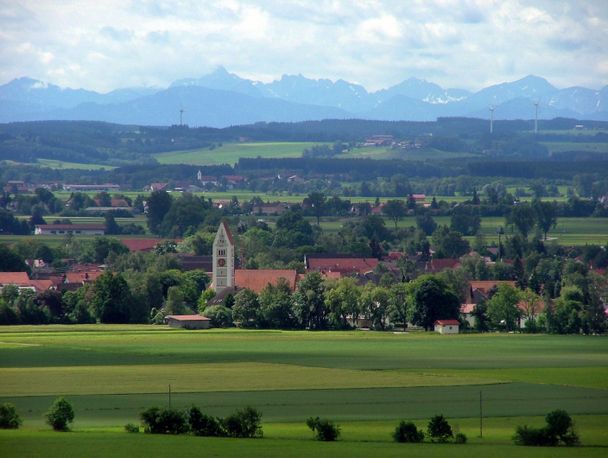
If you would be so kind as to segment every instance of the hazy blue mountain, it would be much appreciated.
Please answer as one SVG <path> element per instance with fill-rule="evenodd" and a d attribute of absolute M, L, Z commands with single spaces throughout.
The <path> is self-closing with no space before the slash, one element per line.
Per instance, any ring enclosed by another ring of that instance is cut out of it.
<path fill-rule="evenodd" d="M 84 103 L 108 104 L 126 102 L 155 92 L 159 89 L 143 88 L 133 88 L 119 89 L 106 94 L 80 89 L 65 88 L 30 78 L 24 77 L 0 86 L 0 121 L 8 121 L 46 119 L 44 115 L 49 112 L 59 109 L 73 108 Z"/>
<path fill-rule="evenodd" d="M 215 90 L 197 86 L 184 86 L 170 88 L 145 97 L 118 104 L 101 105 L 92 103 L 83 104 L 71 109 L 52 111 L 47 119 L 72 119 L 102 121 L 126 124 L 151 125 L 170 125 L 179 123 L 179 110 L 184 109 L 183 122 L 191 126 L 223 127 L 238 124 L 247 124 L 262 121 L 281 121 L 292 122 L 314 119 L 337 118 L 347 118 L 350 114 L 337 108 L 290 103 L 280 99 L 253 97 L 235 92 Z"/>
<path fill-rule="evenodd" d="M 170 87 L 196 86 L 220 90 L 235 92 L 252 96 L 262 96 L 262 94 L 253 81 L 241 78 L 235 74 L 228 72 L 225 68 L 220 66 L 213 72 L 198 78 L 189 78 L 177 80 L 172 83 Z"/>
<path fill-rule="evenodd" d="M 379 91 L 374 94 L 380 102 L 386 101 L 392 97 L 399 95 L 426 102 L 432 104 L 445 104 L 461 100 L 469 96 L 470 92 L 459 89 L 442 89 L 439 85 L 423 80 L 415 78 L 410 78 L 387 89 Z"/>
<path fill-rule="evenodd" d="M 539 119 L 564 116 L 582 119 L 608 120 L 608 86 L 598 91 L 581 87 L 572 87 L 559 90 L 543 78 L 531 75 L 516 81 L 497 84 L 473 93 L 457 89 L 445 89 L 432 82 L 411 78 L 389 88 L 370 93 L 363 86 L 342 80 L 312 79 L 299 75 L 285 75 L 269 84 L 242 78 L 220 67 L 211 73 L 201 77 L 177 80 L 168 89 L 140 88 L 119 89 L 106 94 L 80 89 L 65 88 L 28 78 L 20 78 L 0 86 L 0 122 L 55 119 L 95 120 L 144 124 L 174 124 L 179 122 L 179 108 L 185 108 L 184 121 L 191 125 L 223 126 L 245 122 L 315 120 L 332 117 L 339 118 L 357 117 L 384 120 L 412 120 L 425 121 L 447 116 L 470 116 L 488 118 L 488 107 L 495 106 L 494 119 L 534 119 L 534 102 L 539 101 Z"/>
<path fill-rule="evenodd" d="M 443 106 L 433 104 L 403 95 L 395 95 L 380 103 L 376 107 L 365 113 L 365 118 L 372 119 L 388 120 L 423 121 L 434 121 L 441 113 Z"/>
<path fill-rule="evenodd" d="M 334 82 L 328 79 L 310 79 L 300 75 L 283 75 L 280 79 L 267 84 L 260 84 L 259 88 L 267 96 L 280 98 L 291 102 L 331 106 L 355 113 L 359 113 L 373 106 L 374 100 L 363 86 L 345 81 L 341 79 Z"/>
<path fill-rule="evenodd" d="M 535 100 L 529 98 L 519 97 L 508 100 L 505 102 L 494 106 L 494 119 L 512 120 L 519 119 L 526 119 L 533 120 L 535 116 L 535 108 L 534 104 Z M 561 108 L 544 105 L 539 104 L 538 113 L 539 119 L 552 119 L 557 117 L 576 118 L 581 116 L 576 112 L 566 108 Z M 490 118 L 489 107 L 477 110 L 466 113 L 467 116 L 479 118 Z"/>

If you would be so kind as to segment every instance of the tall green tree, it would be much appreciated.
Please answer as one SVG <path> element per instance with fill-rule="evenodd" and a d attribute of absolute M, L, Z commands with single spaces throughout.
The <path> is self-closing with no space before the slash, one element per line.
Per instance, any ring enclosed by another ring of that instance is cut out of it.
<path fill-rule="evenodd" d="M 539 199 L 535 199 L 532 205 L 535 213 L 536 220 L 536 224 L 543 234 L 545 240 L 547 240 L 547 234 L 551 228 L 555 227 L 557 223 L 557 212 L 555 204 L 548 202 L 544 202 Z"/>
<path fill-rule="evenodd" d="M 260 306 L 258 296 L 254 291 L 247 289 L 243 289 L 236 294 L 234 298 L 234 304 L 232 308 L 233 318 L 234 322 L 239 326 L 245 328 L 250 328 L 259 327 L 260 323 Z"/>
<path fill-rule="evenodd" d="M 453 231 L 459 232 L 464 235 L 471 236 L 477 234 L 481 226 L 481 218 L 477 207 L 471 205 L 457 204 L 452 210 L 450 222 L 450 229 Z"/>
<path fill-rule="evenodd" d="M 128 323 L 130 320 L 130 308 L 132 304 L 132 296 L 128 285 L 124 278 L 121 274 L 117 274 L 107 271 L 97 278 L 94 283 L 91 298 L 91 305 L 97 320 L 103 323 Z"/>
<path fill-rule="evenodd" d="M 145 203 L 145 211 L 147 218 L 148 227 L 153 234 L 160 234 L 160 227 L 166 214 L 168 213 L 171 207 L 173 200 L 170 194 L 165 191 L 153 191 Z"/>
<path fill-rule="evenodd" d="M 349 316 L 352 321 L 352 324 L 356 326 L 360 311 L 359 300 L 360 292 L 355 280 L 352 278 L 346 277 L 338 280 L 326 290 L 325 299 L 325 303 L 328 310 L 329 321 L 332 327 L 338 329 L 346 329 L 350 327 Z"/>
<path fill-rule="evenodd" d="M 382 209 L 382 213 L 386 216 L 393 221 L 396 230 L 398 223 L 403 217 L 407 215 L 407 208 L 402 200 L 395 199 L 393 200 L 389 200 L 383 205 Z"/>
<path fill-rule="evenodd" d="M 439 258 L 457 258 L 469 252 L 470 248 L 469 242 L 463 238 L 461 233 L 451 230 L 446 226 L 439 226 L 432 236 L 431 243 L 435 251 L 435 256 Z"/>
<path fill-rule="evenodd" d="M 525 238 L 527 238 L 531 229 L 534 227 L 535 221 L 535 214 L 534 210 L 530 204 L 525 202 L 521 202 L 512 207 L 511 211 L 507 217 L 507 224 L 514 226 L 519 233 Z"/>
<path fill-rule="evenodd" d="M 286 279 L 280 278 L 276 284 L 268 284 L 261 292 L 259 296 L 260 310 L 262 322 L 265 327 L 280 329 L 292 329 L 295 325 L 295 319 L 293 311 L 293 299 L 291 289 Z"/>
<path fill-rule="evenodd" d="M 320 273 L 316 272 L 311 272 L 305 276 L 303 280 L 298 284 L 298 289 L 294 295 L 294 313 L 300 327 L 315 330 L 327 329 L 327 309 L 325 305 L 325 289 L 324 280 Z"/>
<path fill-rule="evenodd" d="M 316 218 L 317 226 L 321 225 L 320 224 L 320 218 L 323 214 L 325 210 L 326 201 L 326 197 L 323 193 L 319 192 L 312 192 L 304 199 L 303 204 L 311 207 L 312 212 Z"/>
<path fill-rule="evenodd" d="M 411 290 L 412 294 L 410 306 L 408 310 L 408 316 L 409 320 L 412 324 L 424 327 L 427 331 L 433 329 L 436 320 L 445 319 L 457 319 L 459 315 L 460 303 L 457 297 L 440 278 L 432 275 L 423 275 L 412 282 Z"/>
<path fill-rule="evenodd" d="M 507 331 L 512 331 L 516 329 L 520 313 L 518 306 L 521 296 L 519 290 L 507 284 L 500 284 L 495 293 L 488 302 L 487 314 L 494 328 L 503 329 Z"/>

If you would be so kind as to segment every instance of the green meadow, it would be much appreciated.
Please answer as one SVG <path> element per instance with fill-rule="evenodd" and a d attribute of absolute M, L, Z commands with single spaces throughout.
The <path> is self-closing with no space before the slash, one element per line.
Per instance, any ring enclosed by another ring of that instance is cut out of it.
<path fill-rule="evenodd" d="M 160 164 L 180 164 L 201 165 L 233 164 L 237 163 L 240 158 L 257 158 L 255 157 L 272 158 L 301 157 L 304 150 L 312 146 L 322 144 L 317 142 L 252 142 L 248 143 L 225 143 L 212 149 L 205 148 L 190 150 L 159 153 L 153 155 Z"/>
<path fill-rule="evenodd" d="M 608 339 L 597 336 L 559 336 L 502 334 L 442 336 L 429 333 L 327 332 L 218 330 L 188 331 L 148 325 L 75 325 L 0 327 L 0 402 L 14 402 L 25 423 L 21 431 L 0 431 L 0 456 L 76 456 L 86 451 L 86 456 L 200 455 L 243 456 L 396 456 L 406 453 L 413 456 L 533 456 L 605 456 L 608 439 L 604 432 L 608 413 Z M 263 412 L 264 439 L 250 440 L 154 436 L 121 432 L 124 423 L 137 423 L 140 411 L 152 406 L 187 408 L 194 404 L 208 414 L 222 416 L 249 404 Z M 519 448 L 510 439 L 517 424 L 542 425 L 544 413 L 563 407 L 575 418 L 584 446 L 576 449 Z M 391 442 L 390 433 L 400 419 L 414 420 L 422 428 L 430 416 L 443 412 L 455 429 L 468 435 L 469 445 L 404 445 Z M 56 395 L 65 395 L 73 404 L 77 418 L 71 433 L 52 433 L 44 423 L 43 415 Z M 341 441 L 331 444 L 316 443 L 304 424 L 305 418 L 316 415 L 337 421 L 343 430 Z M 480 395 L 483 409 L 483 438 L 478 437 Z"/>

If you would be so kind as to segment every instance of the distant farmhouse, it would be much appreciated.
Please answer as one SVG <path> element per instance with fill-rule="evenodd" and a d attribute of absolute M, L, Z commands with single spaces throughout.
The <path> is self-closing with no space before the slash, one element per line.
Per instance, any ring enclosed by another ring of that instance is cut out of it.
<path fill-rule="evenodd" d="M 105 235 L 105 225 L 101 224 L 39 224 L 41 225 L 35 225 L 34 235 L 65 235 L 69 234 L 74 235 Z"/>

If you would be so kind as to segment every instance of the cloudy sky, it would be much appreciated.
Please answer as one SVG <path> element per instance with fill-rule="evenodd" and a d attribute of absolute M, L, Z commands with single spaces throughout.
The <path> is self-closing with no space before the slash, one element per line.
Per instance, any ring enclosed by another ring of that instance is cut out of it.
<path fill-rule="evenodd" d="M 120 87 L 139 86 L 166 86 L 175 79 L 200 76 L 221 65 L 240 76 L 268 82 L 285 74 L 301 74 L 314 78 L 342 79 L 363 84 L 369 91 L 387 87 L 413 76 L 433 81 L 443 86 L 476 90 L 490 84 L 518 79 L 528 74 L 543 76 L 559 88 L 580 85 L 598 89 L 608 83 L 608 0 L 134 0 L 0 0 L 0 85 L 22 75 L 65 86 L 107 91 Z"/>

